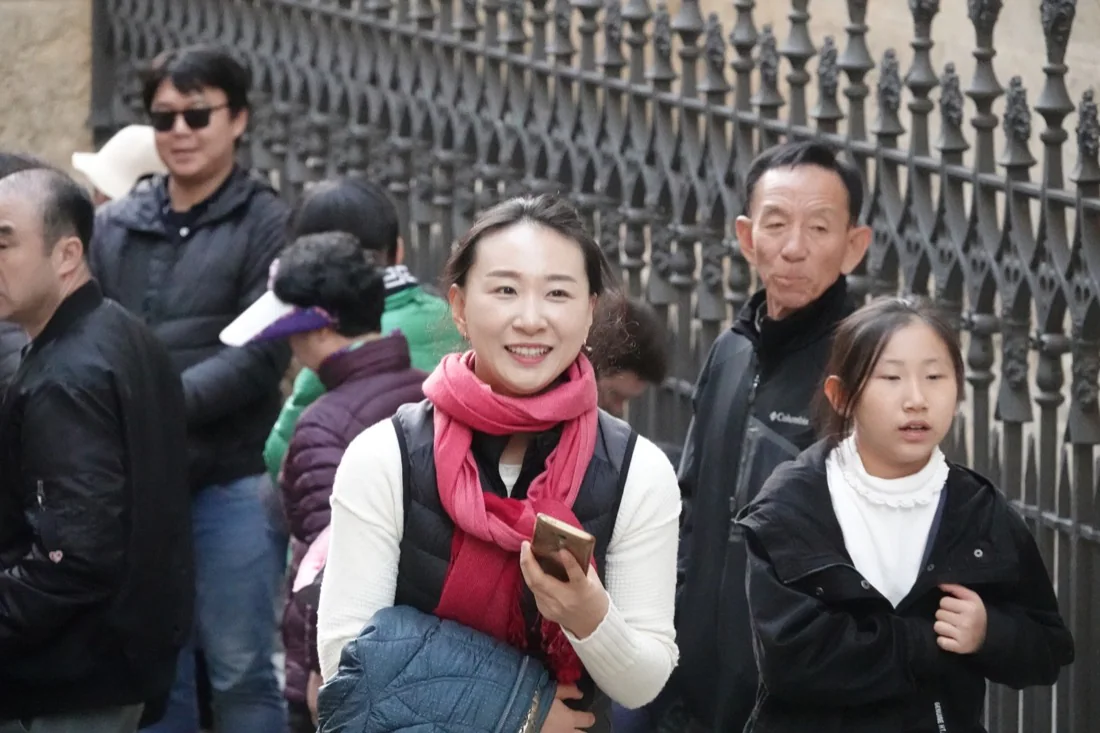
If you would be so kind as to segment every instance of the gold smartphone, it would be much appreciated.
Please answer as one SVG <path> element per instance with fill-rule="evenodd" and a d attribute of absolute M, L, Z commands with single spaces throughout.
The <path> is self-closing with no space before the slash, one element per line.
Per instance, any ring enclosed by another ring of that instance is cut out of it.
<path fill-rule="evenodd" d="M 558 556 L 559 550 L 566 549 L 574 556 L 581 568 L 586 571 L 591 562 L 595 541 L 594 536 L 550 516 L 539 513 L 537 517 L 533 536 L 531 542 L 532 552 L 542 568 L 547 573 L 564 582 L 569 582 L 567 571 Z"/>

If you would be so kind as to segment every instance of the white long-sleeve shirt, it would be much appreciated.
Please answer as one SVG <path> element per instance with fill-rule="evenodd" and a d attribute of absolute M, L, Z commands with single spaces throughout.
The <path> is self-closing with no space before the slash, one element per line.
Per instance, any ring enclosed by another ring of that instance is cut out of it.
<path fill-rule="evenodd" d="M 565 632 L 585 668 L 602 691 L 624 707 L 637 708 L 653 700 L 666 683 L 678 659 L 674 625 L 674 611 L 680 496 L 675 473 L 665 454 L 651 442 L 639 436 L 632 457 L 605 563 L 606 590 L 610 600 L 607 615 L 591 635 L 581 640 Z M 331 544 L 322 585 L 318 616 L 318 647 L 323 676 L 327 681 L 337 672 L 341 649 L 358 635 L 377 610 L 394 605 L 404 521 L 403 476 L 400 449 L 393 422 L 386 420 L 367 429 L 350 444 L 336 473 L 332 497 Z M 518 476 L 518 467 L 501 465 L 501 477 L 510 492 Z"/>

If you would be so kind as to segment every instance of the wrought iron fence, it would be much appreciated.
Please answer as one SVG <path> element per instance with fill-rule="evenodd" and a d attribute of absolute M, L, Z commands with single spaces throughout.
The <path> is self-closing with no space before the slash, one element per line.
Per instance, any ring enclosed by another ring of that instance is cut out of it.
<path fill-rule="evenodd" d="M 753 278 L 732 237 L 731 221 L 743 208 L 743 176 L 754 153 L 782 139 L 816 137 L 840 144 L 867 175 L 870 191 L 865 217 L 875 231 L 869 257 L 850 281 L 862 295 L 906 291 L 931 295 L 953 315 L 967 343 L 968 402 L 952 451 L 997 480 L 1027 518 L 1057 583 L 1060 601 L 1078 640 L 1078 661 L 1052 690 L 991 691 L 988 722 L 994 732 L 1093 731 L 1100 714 L 1100 532 L 1096 499 L 1100 429 L 1100 120 L 1091 90 L 1075 105 L 1067 93 L 1065 56 L 1077 0 L 1036 0 L 1036 20 L 1046 40 L 1045 83 L 1034 106 L 1017 76 L 1002 87 L 994 67 L 994 34 L 1003 0 L 967 0 L 975 35 L 974 72 L 966 89 L 954 63 L 935 73 L 929 51 L 940 0 L 910 0 L 913 51 L 904 77 L 899 53 L 884 52 L 873 91 L 866 79 L 877 68 L 867 45 L 866 0 L 847 0 L 846 39 L 825 38 L 817 50 L 809 31 L 809 0 L 790 0 L 790 27 L 782 43 L 771 26 L 756 28 L 753 0 L 732 0 L 737 19 L 727 37 L 714 13 L 704 19 L 698 0 L 684 0 L 676 15 L 642 0 L 96 0 L 92 123 L 99 139 L 143 116 L 136 71 L 163 48 L 210 40 L 234 46 L 249 62 L 255 77 L 253 125 L 240 153 L 293 201 L 308 183 L 333 175 L 364 176 L 384 182 L 397 203 L 412 265 L 422 276 L 435 277 L 454 239 L 484 206 L 516 192 L 559 191 L 572 197 L 632 293 L 646 298 L 669 323 L 675 375 L 632 414 L 640 429 L 657 439 L 679 441 L 690 418 L 690 387 L 708 348 L 752 290 Z M 1029 150 L 1035 111 L 1043 119 L 1041 162 Z M 1077 159 L 1068 186 L 1062 159 Z M 994 109 L 1003 95 L 1003 123 Z M 907 94 L 907 129 L 900 110 Z"/>

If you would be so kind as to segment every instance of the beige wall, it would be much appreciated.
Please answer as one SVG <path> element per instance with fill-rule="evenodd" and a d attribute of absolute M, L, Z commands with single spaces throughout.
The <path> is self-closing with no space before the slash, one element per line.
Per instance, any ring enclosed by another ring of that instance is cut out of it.
<path fill-rule="evenodd" d="M 0 109 L 0 148 L 33 153 L 68 169 L 72 151 L 91 149 L 91 134 L 86 125 L 90 108 L 91 70 L 91 0 L 0 0 Z"/>

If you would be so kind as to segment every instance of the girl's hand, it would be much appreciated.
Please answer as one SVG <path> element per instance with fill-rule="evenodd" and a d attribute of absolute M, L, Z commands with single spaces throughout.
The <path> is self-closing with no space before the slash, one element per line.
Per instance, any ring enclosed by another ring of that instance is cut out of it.
<path fill-rule="evenodd" d="M 987 626 L 987 613 L 983 602 L 978 594 L 963 586 L 951 584 L 940 585 L 941 590 L 948 594 L 941 599 L 940 607 L 936 614 L 934 629 L 938 637 L 937 641 L 941 649 L 958 654 L 972 654 L 978 651 L 984 643 Z"/>
<path fill-rule="evenodd" d="M 524 542 L 521 547 L 520 558 L 521 570 L 526 583 L 533 593 L 539 611 L 544 618 L 560 625 L 578 639 L 585 639 L 594 632 L 606 615 L 609 604 L 608 596 L 593 566 L 589 566 L 586 573 L 568 550 L 559 550 L 559 557 L 568 574 L 569 582 L 563 582 L 544 572 L 534 556 L 529 542 Z"/>
<path fill-rule="evenodd" d="M 572 699 L 578 700 L 584 697 L 575 685 L 564 686 L 558 685 L 553 703 L 541 729 L 541 733 L 572 733 L 585 730 L 595 723 L 595 716 L 589 712 L 577 711 L 568 707 L 563 701 Z"/>

